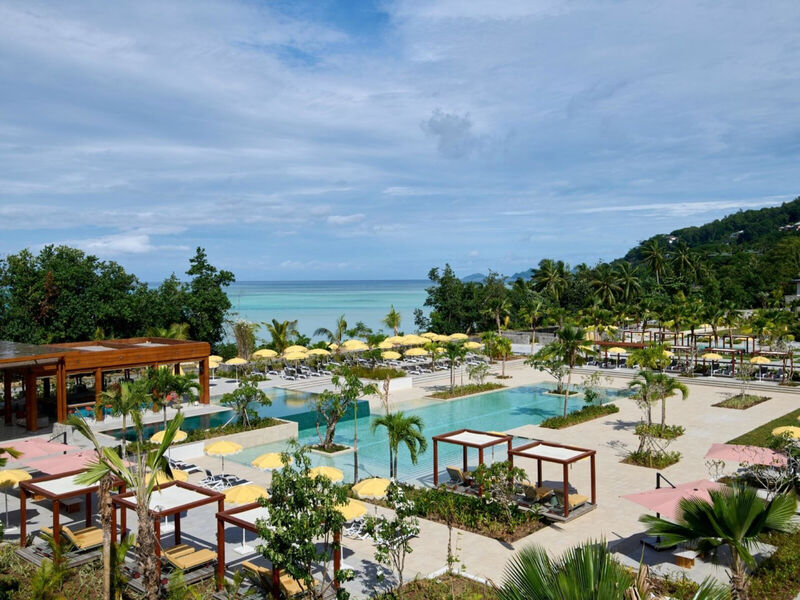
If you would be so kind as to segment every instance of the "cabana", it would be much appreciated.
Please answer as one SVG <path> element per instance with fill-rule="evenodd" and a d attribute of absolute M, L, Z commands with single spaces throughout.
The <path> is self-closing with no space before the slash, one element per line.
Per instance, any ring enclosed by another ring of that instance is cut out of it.
<path fill-rule="evenodd" d="M 269 509 L 258 502 L 254 502 L 237 507 L 221 511 L 216 514 L 217 524 L 217 590 L 222 589 L 225 571 L 225 524 L 229 524 L 257 534 L 256 521 L 269 519 Z M 341 532 L 336 531 L 333 536 L 334 555 L 333 560 L 333 572 L 337 572 L 341 567 Z M 279 568 L 273 565 L 272 574 L 272 585 L 273 597 L 279 598 L 281 577 Z M 338 588 L 339 584 L 334 579 L 333 584 L 334 588 Z"/>
<path fill-rule="evenodd" d="M 179 481 L 171 481 L 154 489 L 149 502 L 149 512 L 154 521 L 156 544 L 155 552 L 157 557 L 161 558 L 161 519 L 174 515 L 174 547 L 164 551 L 168 560 L 180 569 L 189 569 L 201 564 L 205 564 L 217 554 L 205 549 L 196 550 L 188 546 L 181 546 L 181 513 L 198 507 L 216 503 L 220 512 L 224 510 L 224 494 L 202 487 Z M 112 518 L 112 534 L 116 539 L 116 508 L 120 508 L 123 535 L 125 534 L 126 510 L 136 511 L 136 501 L 135 490 L 111 497 L 113 505 Z M 186 584 L 198 581 L 213 574 L 213 570 L 202 569 L 194 572 L 192 577 L 185 577 Z M 159 578 L 161 573 L 161 560 L 158 564 Z"/>
<path fill-rule="evenodd" d="M 92 521 L 92 495 L 98 491 L 99 485 L 88 485 L 80 484 L 75 481 L 76 476 L 86 471 L 81 469 L 65 473 L 45 476 L 20 482 L 20 544 L 23 548 L 26 544 L 27 532 L 26 514 L 28 494 L 35 499 L 48 499 L 52 501 L 53 524 L 53 538 L 57 544 L 60 537 L 60 504 L 70 499 L 85 496 L 85 527 L 90 528 Z M 116 479 L 113 486 L 121 492 L 125 493 L 125 482 Z M 126 522 L 124 515 L 121 523 L 124 531 Z"/>
<path fill-rule="evenodd" d="M 533 459 L 537 461 L 537 488 L 542 486 L 542 461 L 563 465 L 563 498 L 564 502 L 563 518 L 567 519 L 570 514 L 572 500 L 569 491 L 569 466 L 586 458 L 590 458 L 590 497 L 589 501 L 592 507 L 596 507 L 596 450 L 541 441 L 534 441 L 512 449 L 509 446 L 508 459 L 513 466 L 514 457 Z"/>
<path fill-rule="evenodd" d="M 461 429 L 432 437 L 433 443 L 433 480 L 434 486 L 438 486 L 438 443 L 447 443 L 459 445 L 463 447 L 463 472 L 466 473 L 468 469 L 468 448 L 474 448 L 478 449 L 478 465 L 484 465 L 484 449 L 506 443 L 510 453 L 513 439 L 511 435 L 495 432 L 487 432 L 468 429 Z"/>

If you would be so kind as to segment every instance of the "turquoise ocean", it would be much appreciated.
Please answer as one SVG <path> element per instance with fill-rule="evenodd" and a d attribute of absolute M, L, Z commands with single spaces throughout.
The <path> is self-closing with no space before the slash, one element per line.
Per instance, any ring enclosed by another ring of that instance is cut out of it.
<path fill-rule="evenodd" d="M 227 290 L 235 317 L 256 322 L 275 320 L 298 320 L 298 331 L 309 336 L 319 327 L 333 328 L 338 317 L 343 313 L 350 327 L 360 320 L 374 330 L 387 329 L 380 323 L 392 305 L 401 313 L 402 319 L 401 329 L 408 333 L 414 330 L 413 314 L 414 308 L 421 308 L 427 315 L 425 288 L 431 284 L 426 280 L 382 280 L 354 281 L 295 281 L 289 282 L 269 281 L 253 282 L 243 281 L 232 284 Z M 263 329 L 256 336 L 262 338 L 268 336 Z"/>

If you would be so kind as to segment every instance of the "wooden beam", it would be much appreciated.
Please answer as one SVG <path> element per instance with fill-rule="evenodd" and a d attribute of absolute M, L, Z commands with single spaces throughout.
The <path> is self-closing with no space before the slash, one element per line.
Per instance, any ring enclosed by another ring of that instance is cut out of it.
<path fill-rule="evenodd" d="M 203 358 L 199 363 L 199 381 L 201 388 L 199 401 L 203 404 L 210 404 L 210 393 L 209 370 L 209 362 L 208 358 Z"/>
<path fill-rule="evenodd" d="M 10 425 L 13 419 L 12 394 L 12 373 L 7 370 L 3 372 L 4 382 L 4 392 L 5 414 L 5 424 Z"/>
<path fill-rule="evenodd" d="M 66 371 L 64 361 L 62 360 L 58 363 L 56 375 L 56 387 L 57 409 L 57 420 L 62 423 L 66 422 L 67 418 L 67 394 Z"/>
<path fill-rule="evenodd" d="M 26 427 L 28 431 L 35 432 L 38 428 L 38 414 L 36 378 L 32 371 L 28 369 L 25 375 L 26 414 Z"/>

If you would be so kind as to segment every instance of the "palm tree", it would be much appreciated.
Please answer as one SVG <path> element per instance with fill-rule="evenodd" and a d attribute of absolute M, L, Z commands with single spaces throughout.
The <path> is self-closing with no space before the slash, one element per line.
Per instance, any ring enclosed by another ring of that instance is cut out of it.
<path fill-rule="evenodd" d="M 629 383 L 629 387 L 636 391 L 639 398 L 647 405 L 648 419 L 648 425 L 652 424 L 650 413 L 650 403 L 661 400 L 661 430 L 666 426 L 666 400 L 679 392 L 683 400 L 688 399 L 689 392 L 688 387 L 675 378 L 663 373 L 656 373 L 647 369 L 640 371 L 634 379 Z"/>
<path fill-rule="evenodd" d="M 506 375 L 505 370 L 507 357 L 511 354 L 512 348 L 512 344 L 510 339 L 502 336 L 499 336 L 495 343 L 495 348 L 498 353 L 501 357 L 502 361 L 502 370 L 501 377 L 505 378 Z"/>
<path fill-rule="evenodd" d="M 549 294 L 557 304 L 560 297 L 568 286 L 567 269 L 563 261 L 554 261 L 551 259 L 543 259 L 539 264 L 538 268 L 533 270 L 532 277 L 533 282 L 536 290 Z"/>
<path fill-rule="evenodd" d="M 511 304 L 508 298 L 493 296 L 485 300 L 485 307 L 482 311 L 482 313 L 492 319 L 496 325 L 498 334 L 500 334 L 502 330 L 502 319 L 508 315 L 511 309 Z"/>
<path fill-rule="evenodd" d="M 651 344 L 642 348 L 638 348 L 631 351 L 628 357 L 628 365 L 638 366 L 644 369 L 649 369 L 655 371 L 663 371 L 671 360 L 667 354 L 667 346 L 663 344 Z"/>
<path fill-rule="evenodd" d="M 314 336 L 321 336 L 327 339 L 328 343 L 331 344 L 341 345 L 343 339 L 347 333 L 348 325 L 344 315 L 342 315 L 337 318 L 335 326 L 333 330 L 321 327 L 314 331 Z"/>
<path fill-rule="evenodd" d="M 680 277 L 693 281 L 696 279 L 695 260 L 694 254 L 685 243 L 681 243 L 676 247 L 671 261 L 675 271 Z"/>
<path fill-rule="evenodd" d="M 261 322 L 272 337 L 271 344 L 276 352 L 281 353 L 289 346 L 291 345 L 292 339 L 297 333 L 297 320 L 289 321 L 287 320 L 280 322 L 273 318 L 270 322 Z"/>
<path fill-rule="evenodd" d="M 455 370 L 456 363 L 465 357 L 467 352 L 462 343 L 458 342 L 447 342 L 444 347 L 444 356 L 450 360 L 450 390 L 452 391 L 455 385 Z"/>
<path fill-rule="evenodd" d="M 146 336 L 151 337 L 156 337 L 181 340 L 189 340 L 190 326 L 188 323 L 173 323 L 167 328 L 151 327 L 147 329 Z"/>
<path fill-rule="evenodd" d="M 260 328 L 260 324 L 239 319 L 231 324 L 231 329 L 233 333 L 237 348 L 237 355 L 245 360 L 249 360 L 256 343 L 255 333 Z"/>
<path fill-rule="evenodd" d="M 639 276 L 639 268 L 627 261 L 623 261 L 616 266 L 617 282 L 621 289 L 623 300 L 630 303 L 641 290 L 641 284 Z"/>
<path fill-rule="evenodd" d="M 373 433 L 381 426 L 386 428 L 389 440 L 390 478 L 398 478 L 398 454 L 400 443 L 405 444 L 409 452 L 412 464 L 417 464 L 419 454 L 425 452 L 427 448 L 427 440 L 422 433 L 424 426 L 422 418 L 417 415 L 406 416 L 402 411 L 388 413 L 372 420 L 371 429 Z"/>
<path fill-rule="evenodd" d="M 390 310 L 381 322 L 387 327 L 393 330 L 394 335 L 397 337 L 402 318 L 400 313 L 394 309 L 392 304 Z"/>
<path fill-rule="evenodd" d="M 544 302 L 542 298 L 537 295 L 530 295 L 525 299 L 525 303 L 520 307 L 519 318 L 527 324 L 531 330 L 531 356 L 534 352 L 536 333 L 536 327 L 542 318 L 544 313 Z"/>
<path fill-rule="evenodd" d="M 645 242 L 642 246 L 642 254 L 644 262 L 652 270 L 656 277 L 657 282 L 660 286 L 660 278 L 664 273 L 666 266 L 666 258 L 663 248 L 657 239 L 653 238 Z"/>
<path fill-rule="evenodd" d="M 601 303 L 608 305 L 613 305 L 618 295 L 622 295 L 623 289 L 619 282 L 618 275 L 616 271 L 607 263 L 603 263 L 595 269 L 593 277 L 589 282 L 591 286 L 594 290 Z"/>
<path fill-rule="evenodd" d="M 153 520 L 149 513 L 150 498 L 157 483 L 156 473 L 162 471 L 171 477 L 171 470 L 166 457 L 166 453 L 183 421 L 183 416 L 178 414 L 168 425 L 161 443 L 155 450 L 143 452 L 136 455 L 134 467 L 128 467 L 112 448 L 101 446 L 92 430 L 84 420 L 73 415 L 67 422 L 91 442 L 98 454 L 98 461 L 91 464 L 88 470 L 75 478 L 79 484 L 93 485 L 110 475 L 123 481 L 128 488 L 135 491 L 138 527 L 137 542 L 142 571 L 142 580 L 148 600 L 159 600 L 160 584 L 155 553 L 156 543 Z M 141 413 L 133 413 L 134 424 L 141 448 L 144 441 L 144 429 Z M 110 535 L 110 528 L 104 524 L 104 538 Z M 110 563 L 111 558 L 110 554 L 103 559 Z M 101 503 L 111 501 L 107 499 L 101 499 Z"/>
<path fill-rule="evenodd" d="M 107 390 L 103 392 L 101 397 L 103 404 L 110 405 L 112 416 L 122 416 L 122 456 L 124 461 L 127 457 L 126 449 L 127 443 L 126 435 L 127 425 L 127 417 L 131 415 L 135 412 L 139 412 L 147 399 L 148 395 L 143 384 L 139 382 L 135 383 L 124 381 L 112 386 Z"/>
<path fill-rule="evenodd" d="M 660 537 L 662 545 L 667 547 L 683 543 L 714 555 L 723 546 L 728 546 L 729 556 L 731 599 L 736 600 L 747 600 L 749 596 L 749 580 L 746 568 L 754 568 L 756 563 L 751 553 L 760 535 L 769 531 L 789 532 L 798 501 L 793 492 L 777 495 L 770 502 L 759 498 L 755 489 L 737 486 L 720 490 L 709 490 L 710 501 L 698 498 L 684 498 L 680 502 L 678 519 L 674 522 L 648 515 L 641 516 L 640 520 L 648 526 L 648 534 Z"/>
<path fill-rule="evenodd" d="M 558 360 L 568 367 L 568 376 L 564 399 L 563 416 L 566 417 L 568 413 L 568 402 L 570 391 L 573 367 L 583 364 L 588 356 L 594 353 L 590 343 L 586 338 L 586 333 L 583 328 L 570 325 L 566 325 L 558 331 L 556 340 L 547 346 L 545 354 Z"/>

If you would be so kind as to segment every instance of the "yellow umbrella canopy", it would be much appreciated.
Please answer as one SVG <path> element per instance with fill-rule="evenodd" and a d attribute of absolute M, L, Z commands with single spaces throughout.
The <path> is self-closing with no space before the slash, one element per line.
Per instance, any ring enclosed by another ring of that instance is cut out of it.
<path fill-rule="evenodd" d="M 172 469 L 172 477 L 167 476 L 165 472 L 161 471 L 157 472 L 155 476 L 157 485 L 161 485 L 173 481 L 182 481 L 184 482 L 188 480 L 188 472 L 176 469 Z M 148 480 L 153 477 L 152 472 Z"/>
<path fill-rule="evenodd" d="M 281 459 L 281 453 L 275 452 L 270 452 L 261 455 L 254 459 L 251 463 L 252 466 L 264 470 L 270 470 L 280 468 L 284 465 Z"/>
<path fill-rule="evenodd" d="M 32 476 L 27 471 L 16 469 L 9 469 L 0 471 L 0 487 L 17 487 L 20 481 L 24 481 L 32 479 Z"/>
<path fill-rule="evenodd" d="M 225 501 L 235 504 L 247 504 L 258 501 L 261 497 L 268 498 L 269 494 L 267 489 L 261 486 L 250 483 L 232 487 L 225 492 Z"/>
<path fill-rule="evenodd" d="M 441 342 L 447 342 L 452 341 L 450 337 L 446 335 L 437 335 L 436 337 L 432 339 L 432 341 Z"/>
<path fill-rule="evenodd" d="M 334 351 L 338 349 L 339 347 L 339 345 L 335 343 L 332 343 L 328 345 L 328 348 Z"/>
<path fill-rule="evenodd" d="M 308 351 L 306 355 L 317 356 L 326 356 L 330 355 L 330 351 L 320 348 L 315 348 Z"/>
<path fill-rule="evenodd" d="M 483 345 L 478 342 L 471 341 L 464 343 L 464 348 L 471 350 L 476 350 L 481 348 L 482 346 Z"/>
<path fill-rule="evenodd" d="M 375 477 L 363 480 L 353 486 L 352 489 L 360 498 L 380 499 L 386 497 L 387 489 L 391 482 L 388 479 Z"/>
<path fill-rule="evenodd" d="M 409 335 L 400 336 L 399 344 L 405 346 L 411 346 L 429 342 L 428 338 L 418 338 L 417 336 Z"/>
<path fill-rule="evenodd" d="M 207 358 L 212 362 L 222 362 L 224 358 L 218 355 L 211 355 Z"/>
<path fill-rule="evenodd" d="M 428 332 L 421 334 L 421 337 L 424 337 L 433 340 L 440 336 L 439 335 L 439 334 L 432 332 Z"/>
<path fill-rule="evenodd" d="M 400 345 L 404 343 L 405 336 L 401 336 L 397 335 L 399 336 L 391 336 L 385 339 L 384 341 L 392 344 L 396 344 Z"/>
<path fill-rule="evenodd" d="M 344 476 L 343 472 L 338 468 L 327 466 L 319 466 L 309 470 L 309 474 L 313 477 L 320 476 L 328 478 L 333 482 L 343 481 Z"/>
<path fill-rule="evenodd" d="M 778 427 L 772 430 L 772 435 L 778 436 L 787 435 L 795 439 L 800 439 L 800 427 L 794 426 L 781 426 L 783 427 Z"/>
<path fill-rule="evenodd" d="M 467 334 L 461 333 L 454 333 L 449 336 L 450 339 L 454 341 L 467 340 L 468 338 Z"/>
<path fill-rule="evenodd" d="M 755 364 L 768 364 L 772 361 L 768 358 L 763 356 L 755 356 L 750 359 L 750 363 Z"/>
<path fill-rule="evenodd" d="M 674 356 L 674 353 L 670 351 L 664 349 L 663 354 L 666 358 L 670 358 Z"/>
<path fill-rule="evenodd" d="M 224 365 L 225 364 L 231 366 L 237 366 L 247 364 L 247 360 L 243 358 L 239 357 L 236 357 L 225 361 Z"/>
<path fill-rule="evenodd" d="M 723 356 L 717 353 L 710 352 L 703 355 L 702 358 L 709 360 L 719 360 L 723 359 Z"/>
<path fill-rule="evenodd" d="M 446 349 L 441 347 L 438 347 L 435 349 L 435 353 L 440 354 L 442 354 L 446 352 Z"/>
<path fill-rule="evenodd" d="M 384 359 L 389 360 L 397 360 L 401 358 L 401 354 L 395 351 L 388 350 L 381 353 L 381 357 Z"/>
<path fill-rule="evenodd" d="M 226 456 L 240 452 L 243 448 L 240 444 L 226 440 L 219 440 L 210 443 L 205 446 L 204 451 L 206 455 L 215 456 Z"/>
<path fill-rule="evenodd" d="M 607 350 L 608 353 L 621 354 L 625 354 L 626 352 L 627 351 L 623 348 L 619 347 L 612 347 Z"/>
<path fill-rule="evenodd" d="M 286 354 L 296 352 L 306 352 L 307 348 L 305 346 L 299 345 L 293 345 L 286 348 L 285 347 L 284 354 Z"/>
<path fill-rule="evenodd" d="M 430 355 L 428 351 L 422 348 L 412 348 L 405 352 L 406 357 L 407 356 L 423 356 Z"/>
<path fill-rule="evenodd" d="M 273 358 L 277 357 L 278 353 L 274 350 L 270 349 L 260 349 L 253 353 L 253 356 L 259 358 Z"/>
<path fill-rule="evenodd" d="M 350 498 L 346 505 L 337 506 L 336 510 L 340 512 L 344 517 L 347 522 L 367 514 L 367 507 L 363 502 Z"/>
<path fill-rule="evenodd" d="M 296 352 L 290 352 L 284 353 L 283 358 L 287 360 L 294 361 L 303 360 L 308 358 L 308 354 L 304 352 L 294 351 Z"/>
<path fill-rule="evenodd" d="M 188 436 L 187 432 L 178 429 L 173 439 L 173 443 L 183 442 Z M 150 437 L 151 442 L 160 444 L 163 441 L 165 432 L 162 430 L 157 432 Z"/>
<path fill-rule="evenodd" d="M 377 347 L 382 350 L 389 350 L 393 348 L 394 344 L 385 340 L 381 342 L 380 342 Z"/>
<path fill-rule="evenodd" d="M 218 368 L 221 363 L 221 361 L 215 360 L 209 360 L 209 367 L 212 368 Z"/>
<path fill-rule="evenodd" d="M 367 344 L 360 340 L 350 339 L 352 340 L 347 340 L 340 345 L 340 349 L 348 351 L 357 351 L 366 350 L 369 348 Z"/>

